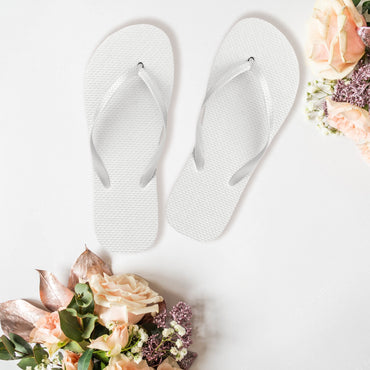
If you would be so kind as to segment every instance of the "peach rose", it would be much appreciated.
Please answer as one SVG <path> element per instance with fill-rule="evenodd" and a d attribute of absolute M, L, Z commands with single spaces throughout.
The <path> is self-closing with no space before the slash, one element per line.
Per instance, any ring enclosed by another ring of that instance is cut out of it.
<path fill-rule="evenodd" d="M 359 147 L 360 151 L 365 161 L 369 164 L 370 164 L 370 141 L 367 142 L 359 145 Z"/>
<path fill-rule="evenodd" d="M 351 0 L 317 0 L 315 5 L 313 14 L 309 22 L 308 31 L 307 53 L 310 64 L 314 72 L 322 77 L 329 79 L 339 79 L 344 77 L 350 73 L 361 58 L 365 51 L 365 46 L 358 34 L 359 27 L 366 26 L 366 22 L 363 16 L 359 13 Z"/>
<path fill-rule="evenodd" d="M 144 314 L 151 313 L 158 313 L 159 308 L 157 303 L 162 302 L 163 298 L 150 288 L 148 282 L 136 275 L 132 274 L 114 275 L 112 276 L 97 274 L 90 277 L 89 283 L 94 295 L 96 312 L 99 316 L 100 321 L 106 326 L 113 322 L 120 324 L 125 323 L 134 324 L 140 321 Z"/>
<path fill-rule="evenodd" d="M 139 364 L 135 363 L 133 360 L 129 360 L 125 355 L 122 354 L 111 358 L 108 365 L 105 369 L 106 370 L 154 370 L 154 369 L 148 366 L 147 362 L 142 360 Z"/>
<path fill-rule="evenodd" d="M 370 140 L 370 117 L 369 112 L 363 109 L 349 103 L 336 102 L 327 97 L 328 124 L 341 132 L 359 144 L 362 144 Z"/>
<path fill-rule="evenodd" d="M 30 336 L 30 343 L 39 343 L 43 344 L 48 348 L 51 353 L 55 352 L 58 348 L 58 344 L 65 342 L 68 340 L 62 331 L 60 325 L 59 312 L 55 311 L 44 316 L 37 321 L 35 328 L 31 331 Z"/>
<path fill-rule="evenodd" d="M 180 369 L 180 367 L 176 361 L 173 358 L 169 357 L 158 367 L 158 370 L 173 370 Z"/>
<path fill-rule="evenodd" d="M 69 351 L 64 351 L 63 356 L 62 366 L 63 370 L 78 370 L 78 362 L 81 356 L 81 354 L 77 354 L 73 352 Z M 91 360 L 88 370 L 92 370 L 93 369 L 93 365 Z"/>
<path fill-rule="evenodd" d="M 115 356 L 119 354 L 123 348 L 127 345 L 129 338 L 129 334 L 128 329 L 126 324 L 114 327 L 110 335 L 104 335 L 92 341 L 88 348 L 96 349 L 108 352 L 108 356 Z"/>

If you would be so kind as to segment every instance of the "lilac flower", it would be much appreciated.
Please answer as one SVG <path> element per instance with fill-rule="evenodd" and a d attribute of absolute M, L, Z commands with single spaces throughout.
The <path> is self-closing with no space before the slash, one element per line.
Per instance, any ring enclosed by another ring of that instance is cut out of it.
<path fill-rule="evenodd" d="M 176 321 L 178 324 L 183 325 L 191 321 L 192 315 L 192 311 L 190 306 L 185 303 L 180 301 L 179 303 L 178 303 L 171 309 L 170 314 L 174 321 Z"/>
<path fill-rule="evenodd" d="M 343 79 L 338 81 L 334 89 L 334 93 L 332 99 L 337 102 L 347 102 L 362 108 L 368 108 L 370 104 L 370 72 L 369 55 L 361 60 L 356 68 L 350 77 Z"/>

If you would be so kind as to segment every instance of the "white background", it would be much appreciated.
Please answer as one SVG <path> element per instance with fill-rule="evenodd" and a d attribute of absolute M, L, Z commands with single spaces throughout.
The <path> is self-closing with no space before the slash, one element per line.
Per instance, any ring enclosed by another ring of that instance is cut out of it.
<path fill-rule="evenodd" d="M 52 271 L 63 281 L 67 280 L 69 267 L 83 250 L 84 243 L 112 262 L 115 273 L 136 272 L 146 277 L 173 302 L 182 297 L 195 307 L 195 350 L 200 352 L 194 370 L 370 370 L 370 168 L 363 163 L 353 144 L 343 138 L 323 137 L 304 117 L 304 85 L 309 76 L 303 57 L 304 25 L 312 10 L 313 1 L 271 0 L 185 0 L 78 0 L 1 0 L 0 11 L 0 180 L 0 301 L 17 298 L 38 299 L 38 278 L 35 267 Z M 160 173 L 160 185 L 162 221 L 159 240 L 155 247 L 146 253 L 135 255 L 112 255 L 99 249 L 92 225 L 91 166 L 83 104 L 83 76 L 86 63 L 95 46 L 110 32 L 125 25 L 140 22 L 154 23 L 167 31 L 173 43 L 176 59 L 176 85 L 172 108 L 168 145 Z M 246 16 L 258 16 L 269 20 L 285 32 L 295 47 L 301 64 L 301 87 L 293 111 L 249 185 L 232 222 L 224 236 L 213 243 L 199 243 L 177 233 L 165 221 L 163 210 L 167 196 L 194 143 L 196 121 L 214 55 L 225 33 L 237 20 Z M 1 369 L 13 369 L 17 365 L 1 363 Z"/>

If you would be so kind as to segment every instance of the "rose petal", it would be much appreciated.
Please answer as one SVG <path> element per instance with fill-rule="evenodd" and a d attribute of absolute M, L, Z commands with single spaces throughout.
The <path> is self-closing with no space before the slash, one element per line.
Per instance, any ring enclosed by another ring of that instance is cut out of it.
<path fill-rule="evenodd" d="M 41 300 L 45 307 L 51 311 L 56 311 L 60 309 L 68 306 L 72 299 L 74 294 L 72 291 L 59 282 L 59 281 L 52 273 L 42 270 L 37 270 L 40 275 L 40 296 Z"/>
<path fill-rule="evenodd" d="M 5 335 L 6 334 L 13 333 L 18 335 L 22 337 L 27 341 L 29 341 L 29 336 L 37 321 L 48 313 L 48 312 L 34 306 L 28 302 L 24 300 L 12 300 L 0 304 L 0 315 L 1 327 Z"/>
<path fill-rule="evenodd" d="M 90 276 L 96 274 L 102 274 L 113 275 L 112 271 L 109 265 L 105 263 L 102 259 L 92 252 L 86 247 L 86 250 L 80 255 L 71 269 L 70 278 L 69 277 L 68 287 L 73 290 L 75 285 L 80 282 L 87 282 Z"/>

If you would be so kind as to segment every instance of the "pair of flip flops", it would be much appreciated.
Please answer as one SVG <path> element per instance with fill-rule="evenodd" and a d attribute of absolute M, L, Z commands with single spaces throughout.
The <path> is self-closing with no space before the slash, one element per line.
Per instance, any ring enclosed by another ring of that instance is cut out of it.
<path fill-rule="evenodd" d="M 194 150 L 190 155 L 170 194 L 167 211 L 169 223 L 178 231 L 197 240 L 213 240 L 223 233 L 251 176 L 272 140 L 285 120 L 294 102 L 299 80 L 299 68 L 294 50 L 284 35 L 267 21 L 254 18 L 247 18 L 240 21 L 232 28 L 223 41 L 214 61 L 205 97 L 199 117 Z M 101 245 L 113 251 L 143 251 L 155 242 L 158 232 L 158 204 L 156 171 L 163 152 L 166 137 L 167 113 L 170 105 L 174 78 L 174 61 L 171 43 L 167 35 L 160 29 L 152 25 L 140 24 L 124 28 L 110 35 L 98 46 L 88 64 L 85 85 L 85 101 L 94 173 L 94 206 L 96 234 Z"/>

